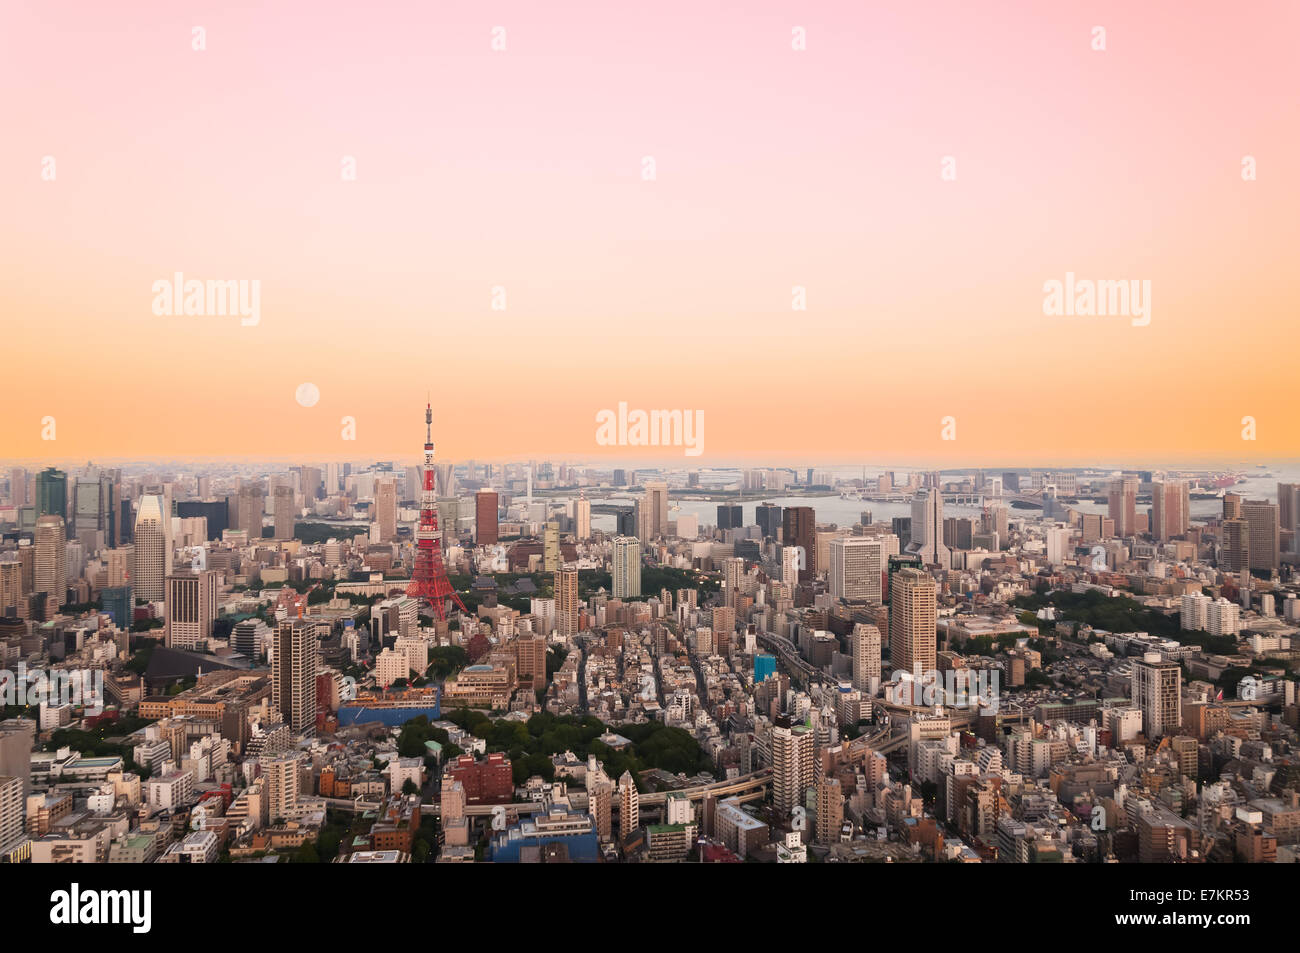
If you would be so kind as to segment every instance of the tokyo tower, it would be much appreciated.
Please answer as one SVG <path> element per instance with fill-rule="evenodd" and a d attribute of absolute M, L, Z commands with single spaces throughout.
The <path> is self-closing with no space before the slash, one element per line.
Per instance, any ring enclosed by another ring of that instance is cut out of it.
<path fill-rule="evenodd" d="M 463 613 L 467 611 L 463 603 L 449 583 L 443 562 L 438 522 L 434 464 L 434 446 L 432 438 L 432 412 L 431 403 L 426 408 L 426 442 L 424 448 L 424 480 L 420 506 L 420 520 L 416 535 L 417 547 L 414 570 L 407 594 L 429 602 L 440 621 L 446 618 L 446 598 L 452 598 Z"/>

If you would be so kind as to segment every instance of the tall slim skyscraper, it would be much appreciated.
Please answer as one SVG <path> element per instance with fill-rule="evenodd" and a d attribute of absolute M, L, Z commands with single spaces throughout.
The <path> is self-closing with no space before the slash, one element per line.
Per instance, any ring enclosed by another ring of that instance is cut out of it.
<path fill-rule="evenodd" d="M 1221 544 L 1218 567 L 1227 572 L 1239 573 L 1248 571 L 1250 564 L 1250 527 L 1246 520 L 1239 518 L 1230 518 L 1223 521 L 1220 528 Z"/>
<path fill-rule="evenodd" d="M 1114 520 L 1116 534 L 1120 537 L 1127 537 L 1136 534 L 1136 501 L 1138 486 L 1138 478 L 1131 476 L 1122 476 L 1111 481 L 1108 498 L 1110 518 Z"/>
<path fill-rule="evenodd" d="M 630 772 L 626 771 L 621 776 L 618 783 L 619 802 L 620 806 L 619 823 L 619 832 L 620 840 L 624 840 L 639 828 L 639 793 Z"/>
<path fill-rule="evenodd" d="M 852 682 L 853 688 L 870 695 L 874 695 L 880 683 L 882 675 L 882 634 L 877 626 L 866 623 L 855 623 L 852 636 L 853 667 Z"/>
<path fill-rule="evenodd" d="M 377 482 L 375 489 L 375 520 L 379 526 L 379 539 L 383 542 L 390 542 L 397 538 L 397 488 L 395 480 L 391 478 L 385 478 Z"/>
<path fill-rule="evenodd" d="M 891 666 L 895 669 L 916 674 L 923 674 L 936 669 L 937 644 L 936 618 L 937 614 L 936 587 L 934 579 L 925 571 L 909 567 L 899 570 L 891 579 L 890 631 Z"/>
<path fill-rule="evenodd" d="M 274 492 L 273 503 L 274 529 L 276 540 L 291 540 L 294 536 L 295 510 L 294 505 L 294 492 L 292 487 L 276 485 Z"/>
<path fill-rule="evenodd" d="M 476 525 L 476 541 L 480 546 L 496 544 L 499 538 L 498 509 L 498 495 L 494 490 L 480 489 L 476 495 L 475 507 Z"/>
<path fill-rule="evenodd" d="M 783 515 L 783 545 L 789 547 L 801 547 L 803 551 L 803 567 L 799 573 L 799 582 L 808 582 L 814 578 L 817 570 L 816 559 L 816 526 L 814 508 L 806 506 L 795 506 L 785 508 Z"/>
<path fill-rule="evenodd" d="M 668 534 L 668 502 L 669 496 L 667 483 L 662 481 L 645 483 L 646 518 L 647 522 L 647 535 L 650 540 Z"/>
<path fill-rule="evenodd" d="M 1189 522 L 1190 498 L 1187 481 L 1170 479 L 1152 484 L 1152 520 L 1151 533 L 1161 542 L 1185 535 Z"/>
<path fill-rule="evenodd" d="M 943 500 L 940 488 L 936 485 L 918 491 L 912 501 L 911 540 L 908 546 L 908 552 L 919 556 L 923 566 L 938 566 L 944 569 L 951 568 L 950 550 L 943 540 Z"/>
<path fill-rule="evenodd" d="M 161 601 L 165 599 L 165 580 L 172 564 L 172 549 L 170 529 L 170 519 L 165 516 L 163 498 L 160 493 L 152 492 L 141 496 L 134 526 L 135 552 L 135 577 L 133 585 L 136 598 L 152 601 Z"/>
<path fill-rule="evenodd" d="M 20 467 L 10 469 L 10 504 L 15 507 L 20 507 L 27 504 L 27 473 L 25 469 Z"/>
<path fill-rule="evenodd" d="M 314 735 L 316 719 L 316 665 L 317 648 L 314 623 L 299 619 L 288 619 L 280 622 L 275 632 L 271 656 L 272 678 L 272 704 L 293 732 L 306 735 Z"/>
<path fill-rule="evenodd" d="M 51 514 L 42 516 L 37 519 L 35 531 L 35 584 L 34 591 L 47 594 L 47 607 L 56 609 L 65 604 L 67 595 L 66 534 L 63 517 Z"/>
<path fill-rule="evenodd" d="M 789 715 L 781 714 L 774 721 L 772 731 L 773 783 L 773 806 L 779 816 L 784 817 L 790 815 L 795 806 L 803 803 L 804 793 L 814 782 L 814 734 L 806 725 L 793 725 Z"/>
<path fill-rule="evenodd" d="M 619 536 L 613 542 L 612 576 L 613 594 L 614 598 L 622 599 L 641 596 L 641 543 L 636 537 Z"/>
<path fill-rule="evenodd" d="M 217 614 L 216 589 L 216 571 L 203 570 L 198 572 L 188 571 L 167 575 L 166 582 L 164 641 L 167 647 L 185 650 L 195 650 L 205 646 L 212 634 L 213 624 Z"/>
<path fill-rule="evenodd" d="M 238 513 L 237 529 L 247 530 L 250 543 L 260 540 L 263 534 L 263 518 L 265 510 L 265 492 L 260 482 L 240 488 L 237 501 Z"/>
<path fill-rule="evenodd" d="M 564 566 L 554 573 L 554 592 L 557 627 L 560 634 L 566 637 L 575 635 L 579 632 L 578 571 L 576 567 Z"/>
<path fill-rule="evenodd" d="M 585 498 L 585 495 L 581 491 L 575 505 L 576 538 L 581 541 L 586 541 L 592 539 L 591 524 L 591 502 Z"/>

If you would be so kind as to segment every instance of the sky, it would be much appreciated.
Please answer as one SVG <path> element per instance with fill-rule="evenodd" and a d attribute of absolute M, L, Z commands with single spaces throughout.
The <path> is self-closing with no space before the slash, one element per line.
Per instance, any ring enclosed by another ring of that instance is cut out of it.
<path fill-rule="evenodd" d="M 673 463 L 913 461 L 920 465 L 1266 460 L 1300 456 L 1300 415 L 1296 414 L 1300 118 L 1300 4 L 948 2 L 549 3 L 8 2 L 0 29 L 0 354 L 4 375 L 0 458 L 383 458 L 420 452 L 425 399 L 432 399 L 440 459 L 629 458 Z M 619 406 L 704 412 L 703 452 L 598 445 L 596 414 Z M 1149 324 L 1126 315 L 1044 314 L 1045 282 L 1075 278 L 1151 282 Z M 155 314 L 155 284 L 181 272 L 187 279 L 259 282 L 257 323 L 233 314 Z M 320 394 L 310 407 L 296 399 L 304 383 Z"/>

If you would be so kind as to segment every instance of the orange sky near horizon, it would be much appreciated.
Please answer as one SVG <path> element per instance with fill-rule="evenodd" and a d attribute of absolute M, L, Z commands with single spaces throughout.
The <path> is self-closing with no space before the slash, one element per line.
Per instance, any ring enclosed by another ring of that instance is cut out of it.
<path fill-rule="evenodd" d="M 1239 12 L 1211 3 L 1004 5 L 814 2 L 798 10 L 766 0 L 738 12 L 672 0 L 651 9 L 563 4 L 402 5 L 385 17 L 303 3 L 208 5 L 144 0 L 125 11 L 88 3 L 19 3 L 0 47 L 5 149 L 1 151 L 0 347 L 5 379 L 0 459 L 415 459 L 423 439 L 423 404 L 432 392 L 439 459 L 633 459 L 679 465 L 887 462 L 915 466 L 1255 462 L 1300 457 L 1295 351 L 1300 149 L 1300 6 L 1276 0 Z M 704 411 L 704 452 L 597 445 L 595 414 L 618 405 Z M 1045 316 L 1043 283 L 1070 273 L 1084 279 L 1151 281 L 1151 325 L 1135 328 L 1127 316 Z M 261 282 L 260 323 L 242 327 L 238 315 L 155 316 L 152 284 L 179 271 L 191 278 Z M 303 408 L 294 393 L 306 381 L 320 388 L 320 403 Z M 507 50 L 490 48 L 493 25 L 506 25 Z M 1093 25 L 1106 26 L 1106 50 L 1089 48 Z M 791 310 L 792 287 L 806 287 L 807 311 Z M 791 50 L 793 26 L 806 28 L 807 51 Z M 1242 157 L 1255 157 L 1258 179 L 1242 180 Z M 191 49 L 193 25 L 205 27 L 206 50 Z M 956 179 L 941 179 L 942 157 L 955 157 Z M 356 441 L 342 440 L 343 417 L 356 419 Z M 656 179 L 642 180 L 642 157 L 655 157 Z M 56 441 L 42 441 L 43 418 L 56 419 Z M 356 157 L 356 181 L 339 174 L 346 156 Z M 491 309 L 495 287 L 506 290 L 506 310 Z M 1245 417 L 1254 417 L 1256 440 L 1241 439 Z"/>

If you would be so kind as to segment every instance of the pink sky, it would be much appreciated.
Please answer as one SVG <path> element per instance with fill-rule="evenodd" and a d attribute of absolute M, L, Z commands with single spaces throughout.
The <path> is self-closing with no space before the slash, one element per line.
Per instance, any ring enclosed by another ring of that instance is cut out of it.
<path fill-rule="evenodd" d="M 445 4 L 141 3 L 10 3 L 0 35 L 0 180 L 7 227 L 0 231 L 6 412 L 0 420 L 0 456 L 383 455 L 409 451 L 431 388 L 444 458 L 598 454 L 593 414 L 616 405 L 705 409 L 710 456 L 1030 462 L 1300 454 L 1300 419 L 1294 413 L 1300 141 L 1300 5 L 1181 3 L 873 3 Z M 179 270 L 198 278 L 261 280 L 263 320 L 254 328 L 225 317 L 156 317 L 150 310 L 152 282 Z M 1045 318 L 1041 284 L 1064 275 L 1153 281 L 1152 325 L 1134 329 L 1125 318 Z M 303 380 L 320 386 L 321 403 L 307 410 L 292 399 Z M 58 418 L 58 453 L 39 440 L 44 415 Z M 791 286 L 807 286 L 809 311 L 790 312 Z M 939 442 L 939 419 L 957 417 L 958 441 Z M 357 418 L 357 443 L 340 443 L 341 416 Z M 1258 443 L 1240 440 L 1242 415 L 1257 417 Z M 1241 157 L 1257 157 L 1259 181 L 1241 181 Z M 489 310 L 492 286 L 507 288 L 508 311 Z M 942 156 L 956 157 L 957 181 L 940 181 Z M 1106 52 L 1089 48 L 1093 25 L 1107 28 Z M 341 181 L 342 157 L 357 158 L 357 182 Z M 641 157 L 656 159 L 658 180 L 640 181 Z M 57 181 L 41 181 L 42 156 L 56 157 Z M 791 51 L 793 27 L 807 29 L 807 52 Z M 491 51 L 491 29 L 505 27 L 507 51 Z M 206 29 L 206 51 L 191 49 L 192 27 Z"/>

